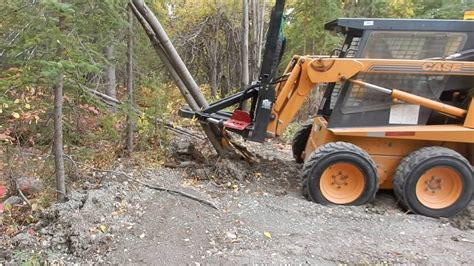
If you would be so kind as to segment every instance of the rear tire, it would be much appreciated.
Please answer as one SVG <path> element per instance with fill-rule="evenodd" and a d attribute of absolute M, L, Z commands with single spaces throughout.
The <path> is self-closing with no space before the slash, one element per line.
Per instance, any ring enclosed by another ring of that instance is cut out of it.
<path fill-rule="evenodd" d="M 304 162 L 302 155 L 306 147 L 306 145 L 310 135 L 314 121 L 315 120 L 311 119 L 302 124 L 295 133 L 293 137 L 292 144 L 292 150 L 293 156 L 296 162 L 300 164 Z"/>
<path fill-rule="evenodd" d="M 472 167 L 468 161 L 461 155 L 455 151 L 444 147 L 427 147 L 418 150 L 405 157 L 397 168 L 393 178 L 393 185 L 395 194 L 401 206 L 406 209 L 418 214 L 434 217 L 449 217 L 455 215 L 467 208 L 472 198 L 473 192 L 473 172 Z"/>
<path fill-rule="evenodd" d="M 378 189 L 379 180 L 375 164 L 369 155 L 362 149 L 352 144 L 343 142 L 332 142 L 321 146 L 311 154 L 304 166 L 303 179 L 303 196 L 308 199 L 321 204 L 356 205 L 363 205 L 373 200 Z"/>

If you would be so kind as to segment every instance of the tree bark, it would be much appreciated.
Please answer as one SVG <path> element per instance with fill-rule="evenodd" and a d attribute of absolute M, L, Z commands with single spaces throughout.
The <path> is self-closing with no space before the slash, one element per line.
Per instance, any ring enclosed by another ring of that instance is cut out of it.
<path fill-rule="evenodd" d="M 257 0 L 251 0 L 252 6 L 252 28 L 251 49 L 251 53 L 250 76 L 251 80 L 253 81 L 257 79 L 257 75 L 258 69 L 257 65 L 258 47 L 259 40 L 258 39 L 259 35 L 258 14 L 259 11 L 258 8 Z"/>
<path fill-rule="evenodd" d="M 141 15 L 143 16 L 153 30 L 156 35 L 164 52 L 168 58 L 171 65 L 174 68 L 200 108 L 206 108 L 209 106 L 206 100 L 201 92 L 199 87 L 195 81 L 181 58 L 172 44 L 167 34 L 158 20 L 153 14 L 149 8 L 145 4 L 143 0 L 133 0 L 132 2 Z"/>
<path fill-rule="evenodd" d="M 184 83 L 181 78 L 176 71 L 172 66 L 171 63 L 166 55 L 163 50 L 160 43 L 155 34 L 148 23 L 139 12 L 133 4 L 130 7 L 138 21 L 140 22 L 151 42 L 157 54 L 164 65 L 169 72 L 172 78 L 175 83 L 188 104 L 192 110 L 196 111 L 200 110 L 200 108 L 192 96 Z"/>
<path fill-rule="evenodd" d="M 128 19 L 129 25 L 128 25 L 127 48 L 127 88 L 129 109 L 129 113 L 127 116 L 127 124 L 126 145 L 126 149 L 129 156 L 133 151 L 133 145 L 134 129 L 135 127 L 133 119 L 134 115 L 133 114 L 133 103 L 134 105 L 133 96 L 134 77 L 133 70 L 133 14 L 131 8 L 129 8 L 128 13 Z"/>
<path fill-rule="evenodd" d="M 249 44 L 248 46 L 249 40 L 249 27 L 248 4 L 248 0 L 242 0 L 242 41 L 241 45 L 242 53 L 241 51 L 242 57 L 242 70 L 241 85 L 241 89 L 244 90 L 249 84 Z"/>
<path fill-rule="evenodd" d="M 192 97 L 189 97 L 191 104 L 193 100 L 196 105 L 196 111 L 209 106 L 207 102 L 189 71 L 173 46 L 166 33 L 157 19 L 146 5 L 143 0 L 132 0 L 132 4 L 134 13 L 146 31 L 150 39 L 154 45 L 154 47 L 160 57 L 163 57 L 163 61 L 168 70 L 174 77 L 178 87 L 182 89 L 183 96 L 188 99 L 185 94 L 186 92 L 190 93 Z M 229 149 L 230 145 L 225 144 L 226 140 L 222 136 L 218 128 L 205 123 L 201 123 L 203 130 L 218 154 L 225 157 L 233 156 L 236 154 Z"/>
<path fill-rule="evenodd" d="M 65 175 L 64 166 L 63 137 L 63 126 L 62 119 L 63 97 L 64 75 L 61 69 L 59 74 L 58 81 L 53 87 L 54 97 L 54 108 L 53 112 L 54 122 L 53 147 L 53 151 L 55 160 L 55 172 L 56 180 L 57 200 L 60 202 L 64 202 L 66 198 Z M 65 19 L 62 15 L 59 19 L 59 24 L 58 24 L 60 31 L 64 31 L 64 21 Z M 63 58 L 63 49 L 60 43 L 57 52 L 59 58 Z"/>
<path fill-rule="evenodd" d="M 116 98 L 117 93 L 116 90 L 116 69 L 115 65 L 114 48 L 114 44 L 110 44 L 105 47 L 104 53 L 107 60 L 107 65 L 105 71 L 107 84 L 106 85 L 106 94 L 111 97 Z"/>
<path fill-rule="evenodd" d="M 260 10 L 259 14 L 259 38 L 257 60 L 257 65 L 259 70 L 260 70 L 262 61 L 262 51 L 265 43 L 264 36 L 264 28 L 265 23 L 264 22 L 265 14 L 266 0 L 263 0 L 261 12 Z"/>

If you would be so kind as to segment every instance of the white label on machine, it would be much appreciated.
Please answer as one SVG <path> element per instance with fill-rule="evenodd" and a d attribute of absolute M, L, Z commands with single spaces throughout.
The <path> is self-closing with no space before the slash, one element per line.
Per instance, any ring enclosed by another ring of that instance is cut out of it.
<path fill-rule="evenodd" d="M 390 110 L 389 124 L 403 124 L 414 125 L 418 124 L 420 106 L 419 105 L 407 104 L 392 104 Z"/>
<path fill-rule="evenodd" d="M 374 21 L 364 21 L 363 25 L 364 23 L 364 26 L 373 26 L 374 25 Z"/>
<path fill-rule="evenodd" d="M 266 99 L 262 101 L 261 107 L 265 109 L 271 109 L 272 103 L 272 102 L 267 99 Z"/>

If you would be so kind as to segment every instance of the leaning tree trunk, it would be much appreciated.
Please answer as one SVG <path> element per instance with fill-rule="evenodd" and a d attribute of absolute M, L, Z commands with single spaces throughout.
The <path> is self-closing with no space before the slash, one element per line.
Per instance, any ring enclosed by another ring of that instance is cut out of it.
<path fill-rule="evenodd" d="M 156 35 L 151 27 L 145 19 L 139 12 L 134 4 L 131 4 L 130 7 L 133 13 L 144 29 L 148 37 L 160 59 L 166 68 L 169 72 L 173 80 L 184 97 L 189 106 L 192 110 L 196 111 L 200 110 L 200 108 L 177 72 L 172 66 L 170 60 L 164 52 L 159 40 L 158 40 Z"/>
<path fill-rule="evenodd" d="M 116 89 L 116 72 L 114 52 L 114 44 L 110 44 L 106 46 L 105 51 L 105 56 L 108 62 L 105 71 L 107 84 L 105 94 L 113 98 L 116 98 L 117 94 Z"/>
<path fill-rule="evenodd" d="M 133 68 L 133 15 L 131 7 L 128 12 L 128 19 L 129 23 L 128 27 L 127 46 L 127 89 L 128 97 L 129 111 L 127 117 L 127 124 L 126 145 L 126 149 L 129 156 L 133 151 L 133 147 L 134 127 L 135 127 L 133 119 L 133 85 L 134 81 Z"/>
<path fill-rule="evenodd" d="M 55 161 L 55 170 L 56 182 L 57 198 L 59 202 L 64 202 L 66 198 L 65 176 L 64 163 L 63 140 L 63 129 L 62 118 L 63 98 L 64 76 L 63 72 L 61 69 L 58 79 L 57 84 L 53 85 L 54 99 L 54 109 L 53 113 L 54 119 L 53 150 Z M 60 31 L 64 31 L 64 17 L 59 17 L 59 27 Z M 60 46 L 57 52 L 59 58 L 63 57 L 63 49 L 59 43 Z"/>
<path fill-rule="evenodd" d="M 184 91 L 183 96 L 187 99 L 192 99 L 197 106 L 196 111 L 209 106 L 204 96 L 200 90 L 197 84 L 174 47 L 168 37 L 158 20 L 153 14 L 143 0 L 132 0 L 133 11 L 147 33 L 155 48 L 159 56 L 164 58 L 163 59 L 164 64 L 175 79 L 176 83 L 182 92 Z M 201 123 L 203 130 L 218 154 L 225 157 L 234 156 L 235 154 L 228 142 L 222 135 L 221 131 L 215 126 L 205 123 Z M 191 97 L 185 96 L 188 92 Z"/>

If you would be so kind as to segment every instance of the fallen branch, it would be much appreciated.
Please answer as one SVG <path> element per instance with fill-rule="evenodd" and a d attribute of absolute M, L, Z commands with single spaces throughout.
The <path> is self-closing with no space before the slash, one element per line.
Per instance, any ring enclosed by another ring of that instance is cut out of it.
<path fill-rule="evenodd" d="M 18 193 L 21 199 L 27 204 L 30 209 L 32 209 L 32 205 L 31 204 L 24 194 L 21 190 L 19 186 L 17 181 L 15 179 L 15 185 Z"/>
<path fill-rule="evenodd" d="M 164 166 L 170 168 L 185 168 L 193 166 L 195 166 L 195 163 L 193 162 L 189 162 L 190 161 L 186 162 L 182 162 L 178 164 L 172 163 L 164 163 L 163 167 Z"/>
<path fill-rule="evenodd" d="M 154 121 L 154 122 L 162 125 L 167 129 L 176 133 L 187 135 L 198 139 L 204 139 L 204 137 L 191 132 L 181 127 L 173 125 L 171 122 L 158 118 L 147 116 L 149 119 Z M 84 86 L 82 86 L 85 90 L 95 96 L 104 103 L 112 107 L 116 107 L 117 105 L 121 105 L 124 103 L 119 100 L 97 91 L 98 90 L 91 89 Z M 134 107 L 134 110 L 138 116 L 143 114 L 143 112 L 135 108 Z"/>
<path fill-rule="evenodd" d="M 157 190 L 167 192 L 171 194 L 179 195 L 198 202 L 217 210 L 218 209 L 213 203 L 181 191 L 167 188 L 155 185 L 146 183 L 137 179 L 132 177 L 124 172 L 120 171 L 107 170 L 92 168 L 90 169 L 99 172 L 111 173 L 121 175 L 125 177 L 129 180 L 140 184 L 148 188 Z"/>

